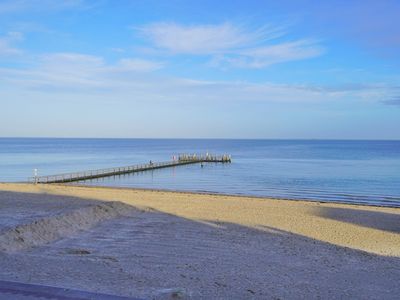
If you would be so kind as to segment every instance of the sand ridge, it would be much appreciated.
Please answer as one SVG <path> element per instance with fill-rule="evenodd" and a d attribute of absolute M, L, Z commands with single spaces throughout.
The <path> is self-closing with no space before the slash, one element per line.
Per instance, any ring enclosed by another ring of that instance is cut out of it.
<path fill-rule="evenodd" d="M 5 229 L 0 231 L 0 251 L 9 252 L 13 252 L 32 247 L 36 247 L 59 240 L 89 229 L 106 220 L 127 214 L 128 212 L 133 213 L 133 208 L 119 202 L 108 202 L 84 207 L 58 214 L 34 219 L 30 222 L 20 224 L 14 227 Z"/>

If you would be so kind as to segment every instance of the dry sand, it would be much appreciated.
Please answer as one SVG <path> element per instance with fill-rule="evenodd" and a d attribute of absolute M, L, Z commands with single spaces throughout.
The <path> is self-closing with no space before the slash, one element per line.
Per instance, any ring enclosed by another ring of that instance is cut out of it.
<path fill-rule="evenodd" d="M 398 299 L 400 292 L 400 209 L 310 202 L 153 191 L 52 185 L 0 184 L 0 279 L 43 284 L 145 298 L 169 298 L 176 292 L 179 297 L 198 299 L 285 299 L 316 298 Z"/>

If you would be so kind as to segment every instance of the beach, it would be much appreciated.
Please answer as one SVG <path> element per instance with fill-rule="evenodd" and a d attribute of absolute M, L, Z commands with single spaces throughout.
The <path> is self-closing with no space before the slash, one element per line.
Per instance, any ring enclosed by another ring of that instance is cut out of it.
<path fill-rule="evenodd" d="M 196 299 L 277 299 L 322 298 L 395 299 L 400 292 L 398 281 L 400 277 L 400 208 L 395 208 L 234 196 L 117 188 L 0 183 L 0 279 L 101 292 L 117 295 L 141 297 L 145 299 L 167 299 L 173 297 Z"/>

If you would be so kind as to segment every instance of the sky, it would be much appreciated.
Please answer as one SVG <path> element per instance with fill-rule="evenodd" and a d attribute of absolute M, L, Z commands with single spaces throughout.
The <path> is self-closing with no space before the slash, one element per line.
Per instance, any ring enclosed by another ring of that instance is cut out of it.
<path fill-rule="evenodd" d="M 298 139 L 400 139 L 400 0 L 307 1 L 303 0 L 240 1 L 138 0 L 0 0 L 0 137 L 100 137 L 123 138 L 249 138 Z"/>

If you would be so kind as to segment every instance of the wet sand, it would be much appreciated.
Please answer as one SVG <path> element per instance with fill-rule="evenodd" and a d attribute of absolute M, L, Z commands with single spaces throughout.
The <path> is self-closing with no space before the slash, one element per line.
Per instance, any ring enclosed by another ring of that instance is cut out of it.
<path fill-rule="evenodd" d="M 9 243 L 0 253 L 0 279 L 51 285 L 121 295 L 161 299 L 171 297 L 177 292 L 181 298 L 205 299 L 326 298 L 395 299 L 400 292 L 398 281 L 400 277 L 400 209 L 391 208 L 240 197 L 122 189 L 52 185 L 0 184 L 0 212 L 4 217 L 0 223 L 0 243 Z M 31 231 L 42 241 L 29 240 Z M 80 224 L 71 230 L 69 224 Z M 21 236 L 23 241 L 15 242 Z"/>

